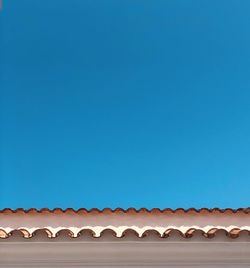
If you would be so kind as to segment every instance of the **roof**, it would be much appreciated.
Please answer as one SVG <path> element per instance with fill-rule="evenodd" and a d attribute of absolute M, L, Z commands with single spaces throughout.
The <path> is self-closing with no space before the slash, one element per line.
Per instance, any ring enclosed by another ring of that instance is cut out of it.
<path fill-rule="evenodd" d="M 59 208 L 50 210 L 46 208 L 38 210 L 33 208 L 26 210 L 21 208 L 16 210 L 8 209 L 4 209 L 0 211 L 0 238 L 8 238 L 14 233 L 19 233 L 25 238 L 30 238 L 36 235 L 38 231 L 44 233 L 50 238 L 54 238 L 66 234 L 73 238 L 89 233 L 96 238 L 100 237 L 106 232 L 112 233 L 112 235 L 118 238 L 124 237 L 127 233 L 132 232 L 138 237 L 141 238 L 151 234 L 156 234 L 161 238 L 168 238 L 172 233 L 176 233 L 185 238 L 189 238 L 198 233 L 198 234 L 208 238 L 214 237 L 218 231 L 223 230 L 226 235 L 232 238 L 236 238 L 243 234 L 250 234 L 250 208 L 230 209 L 232 208 L 222 209 L 216 208 L 210 209 L 206 208 L 198 209 L 193 208 L 187 209 L 178 208 L 174 210 L 168 208 L 163 210 L 156 208 L 150 210 L 145 208 L 139 209 L 132 208 L 126 209 L 118 208 L 113 210 L 109 208 L 100 210 L 96 208 L 88 210 L 83 208 L 76 210 L 69 208 L 64 210 Z"/>

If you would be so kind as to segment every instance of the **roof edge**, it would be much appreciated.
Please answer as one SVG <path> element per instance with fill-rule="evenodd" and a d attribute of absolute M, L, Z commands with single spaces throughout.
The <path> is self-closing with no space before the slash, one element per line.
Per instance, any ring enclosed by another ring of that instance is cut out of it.
<path fill-rule="evenodd" d="M 180 213 L 178 212 L 187 213 L 193 213 L 191 212 L 199 213 L 203 212 L 212 213 L 223 213 L 227 212 L 236 213 L 242 212 L 240 213 L 250 214 L 250 207 L 242 208 L 217 208 L 219 207 L 211 208 L 198 208 L 200 209 L 194 208 L 178 208 L 174 209 L 170 208 L 166 208 L 162 209 L 158 208 L 154 208 L 150 209 L 146 208 L 141 208 L 137 209 L 132 207 L 126 209 L 118 207 L 118 208 L 111 209 L 113 208 L 105 208 L 101 209 L 97 208 L 93 208 L 89 209 L 83 208 L 76 209 L 72 208 L 52 208 L 54 209 L 47 208 L 43 208 L 39 209 L 35 208 L 30 208 L 26 209 L 22 208 L 10 209 L 12 208 L 5 208 L 0 210 L 0 214 L 3 213 L 33 213 L 31 212 L 40 213 L 46 212 L 51 213 L 106 213 L 104 212 L 113 213 L 167 213 Z"/>

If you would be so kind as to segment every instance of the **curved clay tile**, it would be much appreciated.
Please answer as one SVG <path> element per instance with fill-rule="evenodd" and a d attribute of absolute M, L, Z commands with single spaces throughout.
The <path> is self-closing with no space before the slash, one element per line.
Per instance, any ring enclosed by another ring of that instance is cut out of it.
<path fill-rule="evenodd" d="M 183 208 L 178 208 L 174 209 L 168 208 L 163 209 L 155 208 L 150 209 L 144 208 L 137 209 L 135 208 L 129 208 L 125 209 L 121 208 L 117 208 L 113 209 L 109 208 L 105 208 L 101 209 L 95 208 L 88 209 L 84 208 L 77 209 L 69 208 L 64 209 L 60 208 L 52 208 L 54 209 L 44 208 L 39 209 L 33 208 L 27 209 L 19 208 L 15 209 L 7 208 L 0 210 L 0 214 L 3 213 L 32 213 L 30 212 L 42 213 L 46 212 L 51 213 L 71 213 L 69 212 L 76 213 L 105 213 L 107 212 L 112 213 L 116 213 L 120 212 L 125 213 L 144 213 L 142 212 L 149 213 L 158 213 L 156 212 L 165 213 L 192 213 L 190 212 L 200 213 L 204 212 L 211 213 L 216 213 L 214 212 L 223 213 L 228 213 L 226 212 L 237 213 L 242 212 L 246 214 L 250 214 L 250 207 L 246 208 L 239 208 L 235 209 L 231 208 L 223 208 L 225 209 L 217 208 L 198 208 L 200 209 L 192 208 L 185 209 Z"/>
<path fill-rule="evenodd" d="M 52 238 L 65 235 L 74 238 L 90 232 L 93 237 L 112 236 L 120 238 L 132 233 L 140 238 L 150 235 L 155 235 L 161 238 L 166 238 L 178 233 L 181 237 L 190 238 L 197 234 L 201 235 L 208 238 L 213 238 L 220 230 L 224 231 L 226 235 L 232 238 L 236 238 L 243 234 L 250 234 L 250 212 L 249 208 L 230 209 L 232 208 L 223 209 L 215 208 L 211 209 L 205 208 L 197 209 L 193 208 L 187 209 L 179 208 L 174 210 L 167 208 L 162 210 L 157 208 L 149 209 L 143 208 L 139 209 L 131 208 L 126 209 L 118 208 L 115 209 L 105 208 L 101 210 L 96 208 L 88 210 L 84 208 L 76 210 L 71 208 L 65 209 L 58 208 L 52 209 L 45 208 L 41 209 L 25 209 L 19 208 L 14 210 L 7 208 L 0 211 L 0 238 L 7 238 L 17 231 L 25 238 L 31 238 L 41 231 L 46 233 L 47 237 Z"/>

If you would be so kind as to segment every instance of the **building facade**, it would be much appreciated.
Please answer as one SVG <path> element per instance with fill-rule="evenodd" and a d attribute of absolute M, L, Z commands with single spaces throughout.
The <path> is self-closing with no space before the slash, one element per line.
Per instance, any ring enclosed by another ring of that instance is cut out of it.
<path fill-rule="evenodd" d="M 37 210 L 33 209 L 28 210 L 20 209 L 15 210 L 7 209 L 0 211 L 0 267 L 97 267 L 101 266 L 112 267 L 227 267 L 250 267 L 250 209 L 202 209 L 198 210 L 194 209 L 167 209 L 163 210 L 157 209 L 148 210 L 144 209 L 117 209 L 113 210 L 108 208 L 103 210 L 93 209 L 89 210 L 83 209 L 76 210 L 70 209 L 56 209 L 52 210 L 46 209 Z"/>

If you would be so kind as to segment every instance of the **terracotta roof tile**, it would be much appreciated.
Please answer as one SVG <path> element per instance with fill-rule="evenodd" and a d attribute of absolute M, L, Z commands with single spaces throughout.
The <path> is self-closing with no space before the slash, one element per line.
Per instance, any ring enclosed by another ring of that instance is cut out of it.
<path fill-rule="evenodd" d="M 55 208 L 51 209 L 47 208 L 43 208 L 39 209 L 33 208 L 26 209 L 22 208 L 13 209 L 9 208 L 5 208 L 1 210 L 0 209 L 0 213 L 4 213 L 9 212 L 14 213 L 21 212 L 26 213 L 35 212 L 39 213 L 48 212 L 52 213 L 61 212 L 66 213 L 70 212 L 79 213 L 83 212 L 90 213 L 96 212 L 100 213 L 107 212 L 122 212 L 127 213 L 132 212 L 136 213 L 145 212 L 154 213 L 152 212 L 167 213 L 165 212 L 174 213 L 182 212 L 186 213 L 195 212 L 199 213 L 204 212 L 211 212 L 209 213 L 217 212 L 221 213 L 230 212 L 235 213 L 242 212 L 248 214 L 250 213 L 250 207 L 246 207 L 248 208 L 239 208 L 235 209 L 231 208 L 202 208 L 198 209 L 194 208 L 189 208 L 185 209 L 183 208 L 175 208 L 177 209 L 167 208 L 163 209 L 155 208 L 150 209 L 144 208 L 137 209 L 135 208 L 126 208 L 128 209 L 121 208 L 117 208 L 113 209 L 109 208 L 105 208 L 101 209 L 95 208 L 88 209 L 84 208 L 77 209 L 69 208 L 64 209 L 60 208 Z"/>
<path fill-rule="evenodd" d="M 189 238 L 198 233 L 204 237 L 211 238 L 215 236 L 220 230 L 224 231 L 226 235 L 232 238 L 236 238 L 243 234 L 250 234 L 250 208 L 244 208 L 234 209 L 228 208 L 224 209 L 214 208 L 210 209 L 206 208 L 197 209 L 193 208 L 187 209 L 179 208 L 174 210 L 169 208 L 163 210 L 156 208 L 150 210 L 145 208 L 138 209 L 132 208 L 127 209 L 117 208 L 115 209 L 105 208 L 101 210 L 96 208 L 88 210 L 83 208 L 76 210 L 71 208 L 65 209 L 58 208 L 52 209 L 36 209 L 32 208 L 27 210 L 20 208 L 14 210 L 8 208 L 0 210 L 0 238 L 7 238 L 15 233 L 19 233 L 25 238 L 31 238 L 41 231 L 51 238 L 67 234 L 71 237 L 77 237 L 82 235 L 86 232 L 91 233 L 93 237 L 100 237 L 105 233 L 110 233 L 116 237 L 121 238 L 132 232 L 137 236 L 142 238 L 147 235 L 155 234 L 162 238 L 167 238 L 173 233 L 177 233 L 185 238 Z"/>

